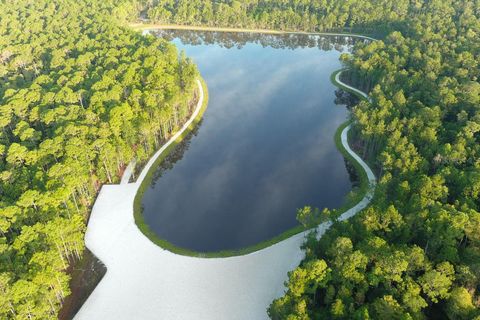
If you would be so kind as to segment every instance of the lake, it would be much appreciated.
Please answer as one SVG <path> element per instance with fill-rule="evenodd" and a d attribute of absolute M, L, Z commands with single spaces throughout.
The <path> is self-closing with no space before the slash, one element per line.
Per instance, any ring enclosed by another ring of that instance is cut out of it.
<path fill-rule="evenodd" d="M 347 119 L 348 111 L 344 105 L 337 105 L 336 87 L 329 81 L 330 74 L 341 67 L 339 59 L 341 53 L 350 50 L 354 40 L 349 38 L 296 35 L 278 35 L 184 31 L 158 31 L 157 35 L 172 41 L 196 63 L 209 88 L 209 105 L 201 123 L 191 136 L 157 170 L 151 186 L 146 190 L 142 200 L 144 218 L 149 228 L 160 237 L 179 247 L 201 252 L 240 249 L 272 238 L 297 225 L 296 209 L 308 205 L 320 208 L 339 208 L 352 187 L 352 181 L 344 159 L 334 144 L 334 134 L 338 126 Z"/>

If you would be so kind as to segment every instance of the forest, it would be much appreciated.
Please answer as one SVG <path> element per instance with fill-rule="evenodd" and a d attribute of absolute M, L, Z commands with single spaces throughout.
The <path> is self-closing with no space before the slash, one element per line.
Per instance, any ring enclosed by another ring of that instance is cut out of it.
<path fill-rule="evenodd" d="M 122 12 L 132 7 L 131 3 L 123 1 L 38 1 L 21 0 L 17 1 L 0 1 L 0 155 L 0 319 L 55 319 L 65 297 L 69 295 L 69 276 L 65 271 L 68 265 L 81 256 L 84 249 L 84 231 L 91 207 L 102 184 L 118 182 L 123 169 L 133 158 L 146 160 L 172 132 L 182 125 L 188 115 L 197 73 L 196 67 L 165 40 L 147 37 L 121 26 Z"/>
<path fill-rule="evenodd" d="M 423 0 L 280 0 L 159 0 L 157 1 L 144 1 L 141 5 L 142 15 L 154 23 L 199 26 L 205 26 L 266 29 L 296 31 L 334 31 L 357 32 L 374 35 L 385 34 L 390 30 L 395 30 L 396 26 L 410 16 L 417 15 L 422 9 Z"/>
<path fill-rule="evenodd" d="M 102 183 L 117 183 L 126 164 L 133 158 L 143 161 L 187 118 L 198 71 L 192 62 L 165 40 L 143 36 L 123 26 L 141 16 L 157 23 L 310 31 L 348 31 L 379 36 L 381 40 L 368 44 L 358 43 L 352 55 L 341 58 L 349 71 L 344 80 L 371 93 L 372 102 L 361 102 L 353 109 L 354 139 L 361 147 L 363 155 L 376 169 L 379 181 L 372 205 L 348 222 L 338 222 L 318 241 L 312 236 L 305 242 L 306 259 L 289 274 L 285 295 L 272 303 L 267 313 L 273 319 L 480 319 L 480 90 L 480 1 L 476 0 L 201 0 L 81 0 L 2 1 L 0 5 L 0 241 L 0 319 L 54 319 L 69 292 L 67 266 L 79 257 L 84 249 L 83 236 L 91 207 Z"/>
<path fill-rule="evenodd" d="M 480 1 L 449 0 L 445 1 L 416 1 L 414 12 L 419 5 L 419 12 L 409 17 L 381 41 L 357 45 L 352 55 L 341 57 L 349 73 L 344 79 L 371 93 L 372 103 L 363 101 L 353 109 L 356 139 L 362 141 L 362 153 L 376 168 L 380 179 L 372 205 L 348 222 L 336 223 L 318 242 L 312 238 L 305 243 L 306 258 L 300 267 L 290 273 L 285 296 L 273 302 L 269 309 L 269 316 L 275 319 L 480 319 L 480 107 Z"/>

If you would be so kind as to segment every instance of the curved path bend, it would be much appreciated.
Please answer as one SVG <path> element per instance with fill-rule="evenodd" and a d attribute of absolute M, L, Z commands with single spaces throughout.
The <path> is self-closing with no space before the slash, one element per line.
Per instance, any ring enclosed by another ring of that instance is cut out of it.
<path fill-rule="evenodd" d="M 343 72 L 343 70 L 338 72 L 337 72 L 335 76 L 335 81 L 341 85 L 339 86 L 341 86 L 351 91 L 352 91 L 368 100 L 370 103 L 371 101 L 371 99 L 369 95 L 362 91 L 349 85 L 348 85 L 341 81 L 340 77 Z"/>
<path fill-rule="evenodd" d="M 134 199 L 140 184 L 154 161 L 196 117 L 203 102 L 203 91 L 199 81 L 200 99 L 193 115 L 181 130 L 160 149 L 148 163 L 135 183 L 103 186 L 93 207 L 85 238 L 86 246 L 107 266 L 107 272 L 80 310 L 74 319 L 99 320 L 161 319 L 166 320 L 218 320 L 260 320 L 267 319 L 266 310 L 272 300 L 281 296 L 284 291 L 284 282 L 287 278 L 287 272 L 298 266 L 305 255 L 300 248 L 306 233 L 301 233 L 262 250 L 247 255 L 225 258 L 204 259 L 178 255 L 160 248 L 144 236 L 134 222 L 133 207 Z M 342 133 L 342 144 L 346 149 L 364 168 L 372 185 L 375 184 L 375 177 L 367 164 L 350 149 L 347 141 L 348 125 Z M 354 215 L 368 205 L 373 193 L 373 185 L 365 198 L 341 216 L 339 220 L 344 220 Z M 331 223 L 327 222 L 318 226 L 319 237 L 330 227 Z"/>

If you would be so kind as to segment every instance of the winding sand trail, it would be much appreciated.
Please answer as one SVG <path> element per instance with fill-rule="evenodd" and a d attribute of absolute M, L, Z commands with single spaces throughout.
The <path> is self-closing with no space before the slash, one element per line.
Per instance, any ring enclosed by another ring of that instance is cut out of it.
<path fill-rule="evenodd" d="M 76 320 L 109 320 L 152 319 L 173 320 L 177 319 L 188 320 L 258 320 L 268 319 L 266 310 L 272 300 L 281 296 L 284 291 L 284 282 L 287 278 L 287 272 L 298 266 L 305 254 L 300 249 L 305 233 L 301 233 L 264 249 L 246 255 L 226 258 L 197 258 L 178 255 L 160 248 L 143 235 L 134 222 L 133 207 L 134 198 L 141 182 L 157 157 L 192 123 L 202 106 L 204 96 L 202 87 L 199 80 L 200 99 L 192 116 L 179 132 L 168 141 L 149 161 L 135 183 L 129 183 L 125 178 L 123 184 L 103 186 L 94 205 L 85 238 L 86 246 L 107 266 L 107 272 L 75 317 Z M 371 185 L 370 191 L 357 205 L 342 214 L 340 220 L 348 219 L 367 206 L 371 199 L 376 181 L 374 174 L 363 160 L 350 149 L 347 141 L 348 125 L 341 134 L 342 145 L 361 165 L 366 172 Z M 319 238 L 332 225 L 329 221 L 318 226 Z"/>
<path fill-rule="evenodd" d="M 342 86 L 358 94 L 366 99 L 371 102 L 371 99 L 369 95 L 362 91 L 358 89 L 346 84 L 341 81 L 340 77 L 343 72 L 342 70 L 335 75 L 335 81 L 341 85 Z"/>

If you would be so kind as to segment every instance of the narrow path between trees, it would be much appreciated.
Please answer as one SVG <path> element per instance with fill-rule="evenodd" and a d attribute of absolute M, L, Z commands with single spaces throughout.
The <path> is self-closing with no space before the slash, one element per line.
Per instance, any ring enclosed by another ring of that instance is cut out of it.
<path fill-rule="evenodd" d="M 246 255 L 226 258 L 197 258 L 178 255 L 160 248 L 143 235 L 134 222 L 133 203 L 140 184 L 155 160 L 195 118 L 203 104 L 199 101 L 195 111 L 184 127 L 157 152 L 147 164 L 136 182 L 116 185 L 103 185 L 93 208 L 85 237 L 86 245 L 107 267 L 107 273 L 77 314 L 75 319 L 129 320 L 134 319 L 160 319 L 173 320 L 177 319 L 234 320 L 260 320 L 267 319 L 266 309 L 273 300 L 283 295 L 287 272 L 297 267 L 305 255 L 300 248 L 306 233 L 305 231 L 264 249 Z M 371 170 L 363 160 L 350 149 L 347 139 L 349 126 L 342 131 L 342 143 L 346 150 L 359 162 L 366 172 L 371 184 L 370 191 L 358 204 L 341 215 L 340 220 L 345 220 L 362 210 L 370 201 L 373 194 L 375 178 Z M 319 238 L 331 226 L 331 222 L 325 222 L 318 226 Z M 203 99 L 203 88 L 199 82 L 200 100 Z"/>
<path fill-rule="evenodd" d="M 136 161 L 134 160 L 132 160 L 126 168 L 124 172 L 123 173 L 120 184 L 128 184 L 134 172 L 135 164 L 136 166 Z"/>

